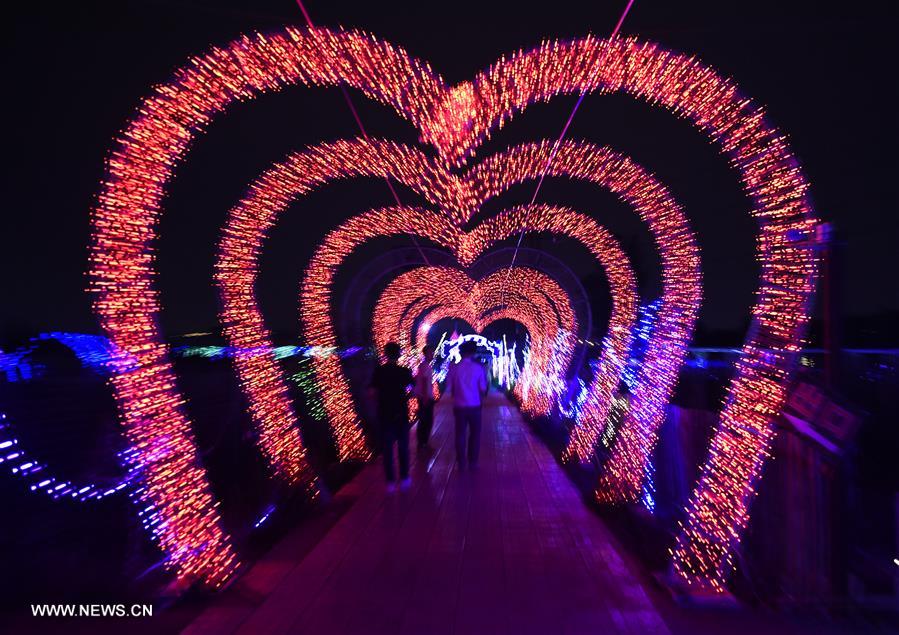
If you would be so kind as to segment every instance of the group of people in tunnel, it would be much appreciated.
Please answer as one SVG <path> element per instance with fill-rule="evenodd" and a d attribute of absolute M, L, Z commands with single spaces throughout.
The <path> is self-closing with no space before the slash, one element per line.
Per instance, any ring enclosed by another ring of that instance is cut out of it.
<path fill-rule="evenodd" d="M 428 344 L 422 350 L 422 358 L 414 373 L 407 367 L 400 365 L 401 347 L 395 341 L 384 345 L 383 356 L 385 361 L 376 368 L 372 376 L 370 387 L 375 399 L 388 493 L 397 489 L 397 474 L 394 462 L 394 447 L 399 470 L 399 487 L 406 490 L 411 484 L 409 469 L 409 440 L 410 428 L 409 401 L 414 398 L 417 403 L 417 442 L 419 451 L 428 450 L 436 403 L 432 364 L 435 350 Z M 460 347 L 460 361 L 451 365 L 447 374 L 445 388 L 440 399 L 451 399 L 453 408 L 456 460 L 459 470 L 478 468 L 483 402 L 490 388 L 486 368 L 476 360 L 477 346 L 474 342 L 465 342 Z"/>

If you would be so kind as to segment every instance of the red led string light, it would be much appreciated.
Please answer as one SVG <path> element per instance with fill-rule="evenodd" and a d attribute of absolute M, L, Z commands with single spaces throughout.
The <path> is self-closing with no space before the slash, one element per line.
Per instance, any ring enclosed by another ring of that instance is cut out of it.
<path fill-rule="evenodd" d="M 407 77 L 418 76 L 423 95 L 436 97 L 440 85 L 432 80 L 426 68 L 398 50 L 360 34 L 324 33 L 324 39 L 293 28 L 274 36 L 247 36 L 189 61 L 170 82 L 156 87 L 117 139 L 107 161 L 106 172 L 92 217 L 90 286 L 98 320 L 114 344 L 136 361 L 135 367 L 111 377 L 126 433 L 134 451 L 143 483 L 136 491 L 152 518 L 146 522 L 167 558 L 167 565 L 183 585 L 199 582 L 212 587 L 220 586 L 237 567 L 237 559 L 220 525 L 219 515 L 199 458 L 168 354 L 157 327 L 158 297 L 154 288 L 153 243 L 167 185 L 177 165 L 187 153 L 193 137 L 230 104 L 288 84 L 306 82 L 333 84 L 340 80 L 326 69 L 339 67 L 351 86 L 368 82 L 363 67 L 334 63 L 353 58 L 363 50 L 373 52 L 383 72 L 379 73 L 380 99 L 407 110 Z"/>

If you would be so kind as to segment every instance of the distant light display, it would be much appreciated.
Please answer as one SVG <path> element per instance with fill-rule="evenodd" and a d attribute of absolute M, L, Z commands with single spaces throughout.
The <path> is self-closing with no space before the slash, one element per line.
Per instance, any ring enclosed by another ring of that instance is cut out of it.
<path fill-rule="evenodd" d="M 454 339 L 442 339 L 440 345 L 436 347 L 434 363 L 438 365 L 434 375 L 435 384 L 444 381 L 450 366 L 461 361 L 460 346 L 466 342 L 473 341 L 481 348 L 489 350 L 491 355 L 491 377 L 502 390 L 509 390 L 514 386 L 520 371 L 516 356 L 516 344 L 509 348 L 505 336 L 502 341 L 492 341 L 483 336 L 476 334 L 461 335 Z"/>
<path fill-rule="evenodd" d="M 491 355 L 502 355 L 503 343 L 489 340 L 485 336 L 478 334 L 468 334 L 462 335 L 454 339 L 444 339 L 439 347 L 436 347 L 435 356 L 443 358 L 452 363 L 458 363 L 462 360 L 460 349 L 462 345 L 467 342 L 474 342 L 478 348 L 485 348 L 490 351 Z"/>
<path fill-rule="evenodd" d="M 506 285 L 507 270 L 495 272 L 478 281 L 474 281 L 461 271 L 446 267 L 419 267 L 398 276 L 382 293 L 376 305 L 373 320 L 373 338 L 380 351 L 389 340 L 397 341 L 408 357 L 404 362 L 410 366 L 417 357 L 418 348 L 424 344 L 431 324 L 446 317 L 461 318 L 479 331 L 502 316 L 517 320 L 527 328 L 536 353 L 531 356 L 531 362 L 522 372 L 519 383 L 535 384 L 547 376 L 552 355 L 556 352 L 560 366 L 566 370 L 574 348 L 573 338 L 558 352 L 552 347 L 561 328 L 570 333 L 576 330 L 577 324 L 567 293 L 554 281 L 542 272 L 518 266 Z M 548 414 L 548 400 L 538 391 L 525 390 L 521 396 L 523 408 L 533 413 Z M 416 339 L 413 326 L 421 318 Z"/>
<path fill-rule="evenodd" d="M 168 82 L 155 87 L 117 138 L 92 218 L 91 279 L 96 314 L 111 340 L 137 364 L 112 377 L 127 436 L 143 467 L 140 495 L 160 518 L 153 531 L 180 581 L 220 586 L 238 564 L 220 520 L 157 324 L 160 307 L 154 284 L 154 242 L 167 186 L 194 139 L 229 105 L 293 84 L 346 85 L 393 108 L 421 132 L 422 142 L 433 145 L 445 167 L 464 165 L 482 141 L 530 104 L 559 95 L 619 91 L 682 116 L 706 134 L 728 157 L 743 184 L 760 227 L 756 245 L 762 274 L 750 331 L 682 531 L 673 552 L 675 570 L 688 582 L 720 589 L 732 567 L 732 552 L 749 518 L 748 507 L 774 432 L 771 419 L 781 408 L 794 357 L 800 348 L 816 273 L 817 223 L 806 196 L 807 184 L 782 134 L 767 123 L 761 108 L 739 94 L 736 86 L 696 60 L 635 39 L 548 41 L 533 50 L 506 56 L 472 81 L 451 88 L 426 65 L 397 48 L 358 31 L 287 28 L 271 35 L 247 35 L 192 59 Z M 649 344 L 645 369 L 666 386 L 634 392 L 635 413 L 656 413 L 667 398 L 684 343 L 690 336 L 699 300 L 698 261 L 691 233 L 675 224 L 664 229 L 656 227 L 665 277 L 657 340 Z M 443 213 L 428 216 L 402 210 L 368 217 L 381 225 L 355 228 L 368 235 L 408 233 L 427 238 L 452 236 L 484 199 L 501 190 L 502 172 L 520 172 L 514 158 L 500 165 L 474 167 L 485 196 L 472 196 L 473 187 L 418 168 L 412 155 L 401 165 L 356 163 L 360 172 L 400 178 L 393 170 L 413 176 Z M 243 388 L 259 397 L 251 407 L 270 465 L 293 482 L 311 479 L 282 378 L 259 356 L 236 361 Z M 228 299 L 221 318 L 230 338 L 257 346 L 269 343 L 263 323 L 250 313 L 252 288 L 240 286 L 254 278 L 259 245 L 275 214 L 264 214 L 253 227 L 237 224 L 226 230 L 216 276 Z M 641 414 L 623 428 L 602 487 L 613 501 L 637 497 L 647 455 L 655 440 L 658 417 Z M 592 153 L 579 159 L 614 175 L 606 185 L 628 203 L 665 202 L 667 194 L 639 175 L 627 159 Z M 337 433 L 340 458 L 368 456 L 350 404 L 324 401 Z M 280 209 L 299 193 L 296 175 L 285 189 L 272 180 L 257 185 L 240 207 L 246 212 Z M 306 329 L 321 345 L 334 346 L 321 303 L 311 309 L 303 302 Z M 345 382 L 335 358 L 315 360 L 322 387 Z M 349 174 L 335 165 L 335 157 L 320 149 L 323 169 L 305 188 Z M 310 273 L 324 273 L 339 264 L 340 246 L 328 244 Z M 552 175 L 584 178 L 581 162 L 564 159 L 560 150 Z M 329 299 L 327 293 L 307 276 L 303 298 Z M 251 238 L 238 251 L 224 246 L 230 238 Z M 586 440 L 576 436 L 577 454 Z"/>
<path fill-rule="evenodd" d="M 538 307 L 526 296 L 504 292 L 499 287 L 493 301 L 498 301 L 501 296 L 505 297 L 505 305 L 491 311 L 475 322 L 475 328 L 481 331 L 489 324 L 501 319 L 512 319 L 522 324 L 533 337 L 529 338 L 530 352 L 514 387 L 514 392 L 520 401 L 522 410 L 530 415 L 547 414 L 550 406 L 549 399 L 536 388 L 544 382 L 549 369 L 548 365 L 552 354 L 553 334 L 559 330 L 558 326 L 547 319 L 547 311 Z M 458 315 L 465 308 L 462 306 L 440 305 L 427 314 L 429 319 L 437 320 Z M 574 343 L 563 351 L 566 368 L 571 356 Z M 498 281 L 500 285 L 503 274 L 499 272 Z"/>

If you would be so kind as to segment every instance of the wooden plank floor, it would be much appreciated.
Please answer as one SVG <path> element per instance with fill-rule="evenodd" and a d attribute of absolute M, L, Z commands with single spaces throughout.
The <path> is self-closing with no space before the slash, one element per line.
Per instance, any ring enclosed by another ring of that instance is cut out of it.
<path fill-rule="evenodd" d="M 431 453 L 414 456 L 412 488 L 387 495 L 380 461 L 366 467 L 341 493 L 356 500 L 318 544 L 295 555 L 300 538 L 289 535 L 183 632 L 193 635 L 229 633 L 468 635 L 535 635 L 595 633 L 663 634 L 668 632 L 637 579 L 622 560 L 601 520 L 591 513 L 546 448 L 531 435 L 516 408 L 499 395 L 493 395 L 484 409 L 480 470 L 459 472 L 454 463 L 451 410 L 438 404 Z"/>

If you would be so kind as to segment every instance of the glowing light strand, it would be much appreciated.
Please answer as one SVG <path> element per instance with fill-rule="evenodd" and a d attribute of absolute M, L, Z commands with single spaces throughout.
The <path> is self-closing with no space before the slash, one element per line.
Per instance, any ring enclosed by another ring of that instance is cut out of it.
<path fill-rule="evenodd" d="M 0 463 L 12 473 L 28 481 L 28 491 L 42 493 L 54 500 L 66 498 L 76 500 L 80 502 L 100 500 L 120 492 L 129 486 L 136 476 L 133 471 L 113 483 L 103 486 L 92 483 L 80 485 L 51 474 L 48 465 L 35 458 L 28 453 L 14 434 L 6 414 L 0 412 Z M 123 452 L 118 457 L 125 464 L 130 462 Z"/>

